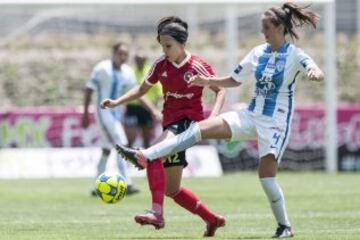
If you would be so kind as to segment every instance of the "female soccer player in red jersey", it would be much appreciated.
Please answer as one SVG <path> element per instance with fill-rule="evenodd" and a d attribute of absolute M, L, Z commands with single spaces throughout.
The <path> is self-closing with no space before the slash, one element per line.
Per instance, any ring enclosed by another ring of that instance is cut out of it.
<path fill-rule="evenodd" d="M 273 7 L 264 12 L 261 20 L 262 24 L 262 30 L 266 43 L 255 47 L 248 53 L 229 76 L 221 77 L 206 77 L 199 75 L 194 76 L 190 81 L 190 86 L 207 86 L 230 87 L 238 86 L 250 76 L 254 77 L 256 81 L 255 90 L 247 109 L 227 113 L 192 124 L 190 128 L 184 132 L 144 150 L 135 150 L 119 146 L 122 155 L 139 164 L 146 162 L 151 163 L 151 160 L 168 154 L 184 150 L 201 140 L 208 139 L 224 139 L 241 141 L 253 139 L 258 139 L 259 159 L 258 173 L 262 187 L 267 196 L 278 226 L 273 238 L 285 238 L 294 236 L 286 209 L 284 195 L 276 179 L 277 170 L 289 139 L 292 116 L 294 112 L 294 94 L 296 83 L 300 75 L 305 74 L 312 81 L 321 81 L 324 77 L 322 72 L 313 60 L 299 48 L 287 41 L 285 36 L 289 35 L 293 38 L 299 38 L 294 28 L 308 24 L 315 28 L 319 17 L 317 14 L 292 2 L 288 2 L 279 7 Z"/>
<path fill-rule="evenodd" d="M 200 58 L 186 51 L 185 47 L 188 36 L 188 27 L 187 23 L 177 17 L 168 17 L 160 20 L 157 28 L 158 32 L 157 39 L 163 49 L 164 55 L 155 61 L 143 83 L 138 88 L 137 86 L 121 97 L 115 100 L 107 99 L 103 100 L 101 104 L 103 108 L 114 107 L 126 103 L 143 95 L 157 82 L 160 81 L 164 94 L 163 123 L 164 133 L 158 138 L 157 142 L 173 136 L 186 130 L 193 123 L 204 119 L 202 104 L 202 97 L 203 87 L 199 86 L 193 87 L 189 87 L 188 82 L 190 78 L 196 75 L 200 75 L 206 77 L 210 77 L 214 75 L 213 71 L 210 66 Z M 135 216 L 135 221 L 143 225 L 150 224 L 154 226 L 158 229 L 163 228 L 165 224 L 163 216 L 163 206 L 164 194 L 172 199 L 178 204 L 192 213 L 201 217 L 207 225 L 204 236 L 213 236 L 217 228 L 225 225 L 225 219 L 221 216 L 215 214 L 206 207 L 195 194 L 185 187 L 181 186 L 181 181 L 183 170 L 187 165 L 185 157 L 185 151 L 181 151 L 163 160 L 159 158 L 147 164 L 146 168 L 149 186 L 152 194 L 152 209 L 146 213 Z M 225 92 L 223 88 L 219 87 L 210 87 L 216 94 L 216 100 L 212 111 L 210 117 L 217 116 L 223 104 Z M 137 166 L 142 167 L 142 166 L 134 162 Z"/>

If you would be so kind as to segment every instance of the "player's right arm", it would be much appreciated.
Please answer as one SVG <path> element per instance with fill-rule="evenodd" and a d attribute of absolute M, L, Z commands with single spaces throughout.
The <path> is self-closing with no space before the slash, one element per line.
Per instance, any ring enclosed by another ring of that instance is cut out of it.
<path fill-rule="evenodd" d="M 102 108 L 113 108 L 120 105 L 127 103 L 131 101 L 139 98 L 143 96 L 152 86 L 148 84 L 145 82 L 143 82 L 140 86 L 136 86 L 120 97 L 116 99 L 106 99 L 102 100 L 101 105 Z"/>
<path fill-rule="evenodd" d="M 158 81 L 157 74 L 159 66 L 158 63 L 162 61 L 164 58 L 163 56 L 157 60 L 153 65 L 145 79 L 145 80 L 140 86 L 136 86 L 123 95 L 117 99 L 114 100 L 110 99 L 104 99 L 101 103 L 101 107 L 104 108 L 112 108 L 129 102 L 130 101 L 140 98 L 145 94 L 148 92 L 148 91 L 152 86 L 154 84 Z M 139 101 L 143 102 L 144 97 Z"/>
<path fill-rule="evenodd" d="M 194 75 L 189 81 L 189 86 L 195 86 L 193 85 L 199 86 L 222 87 L 226 88 L 237 87 L 237 86 L 241 85 L 241 83 L 237 81 L 230 76 L 220 77 L 207 77 L 199 75 Z"/>
<path fill-rule="evenodd" d="M 82 126 L 83 128 L 87 128 L 89 125 L 89 111 L 88 111 L 91 100 L 92 95 L 94 90 L 88 87 L 86 89 L 85 87 L 84 100 L 83 110 L 82 121 Z"/>
<path fill-rule="evenodd" d="M 193 76 L 190 80 L 189 83 L 190 85 L 205 86 L 222 87 L 227 88 L 236 87 L 240 86 L 243 81 L 243 79 L 245 79 L 250 75 L 251 75 L 254 65 L 255 49 L 253 49 L 246 55 L 233 71 L 229 76 L 221 77 L 206 77 L 198 75 Z"/>
<path fill-rule="evenodd" d="M 83 128 L 87 128 L 88 127 L 90 122 L 89 117 L 89 107 L 93 93 L 97 88 L 96 88 L 100 83 L 100 79 L 103 72 L 101 63 L 98 63 L 94 68 L 87 83 L 84 92 L 83 114 L 81 120 L 81 124 Z"/>

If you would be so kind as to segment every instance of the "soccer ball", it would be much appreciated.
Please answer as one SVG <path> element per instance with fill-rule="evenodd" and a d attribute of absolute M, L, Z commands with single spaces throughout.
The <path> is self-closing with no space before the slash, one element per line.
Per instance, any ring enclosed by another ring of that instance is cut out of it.
<path fill-rule="evenodd" d="M 120 175 L 119 174 L 111 175 L 104 173 L 97 178 L 96 183 L 96 192 L 99 197 L 105 202 L 108 203 L 114 203 L 118 202 L 124 198 L 126 191 L 127 185 L 124 178 Z"/>

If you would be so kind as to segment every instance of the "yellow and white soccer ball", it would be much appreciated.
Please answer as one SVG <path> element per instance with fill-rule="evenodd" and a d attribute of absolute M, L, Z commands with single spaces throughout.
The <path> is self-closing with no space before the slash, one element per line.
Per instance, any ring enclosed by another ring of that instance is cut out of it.
<path fill-rule="evenodd" d="M 114 203 L 118 202 L 124 198 L 126 191 L 127 185 L 124 178 L 121 175 L 117 174 L 110 175 L 110 174 L 103 173 L 97 178 L 96 183 L 96 192 L 97 194 L 104 202 L 109 203 Z"/>

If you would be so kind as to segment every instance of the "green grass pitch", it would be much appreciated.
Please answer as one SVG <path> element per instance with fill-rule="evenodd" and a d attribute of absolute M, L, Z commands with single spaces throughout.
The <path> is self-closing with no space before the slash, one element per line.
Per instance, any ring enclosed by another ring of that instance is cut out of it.
<path fill-rule="evenodd" d="M 167 198 L 165 211 L 166 227 L 162 230 L 157 230 L 149 226 L 138 226 L 133 220 L 134 215 L 141 212 L 150 206 L 150 197 L 145 179 L 140 178 L 133 180 L 142 191 L 139 195 L 126 197 L 122 202 L 113 205 L 104 203 L 98 198 L 90 197 L 90 189 L 94 184 L 94 179 L 62 179 L 0 180 L 0 240 L 41 239 L 74 239 L 78 240 L 101 239 L 202 239 L 202 233 L 205 225 L 198 217 L 187 212 Z M 295 239 L 360 239 L 360 173 L 329 175 L 322 173 L 301 173 L 281 172 L 278 177 L 285 194 L 290 218 L 296 234 Z M 239 172 L 235 174 L 227 174 L 220 178 L 183 179 L 183 184 L 193 190 L 209 207 L 227 218 L 227 225 L 216 233 L 216 239 L 268 239 L 274 232 L 276 226 L 268 203 L 258 180 L 255 172 Z"/>

